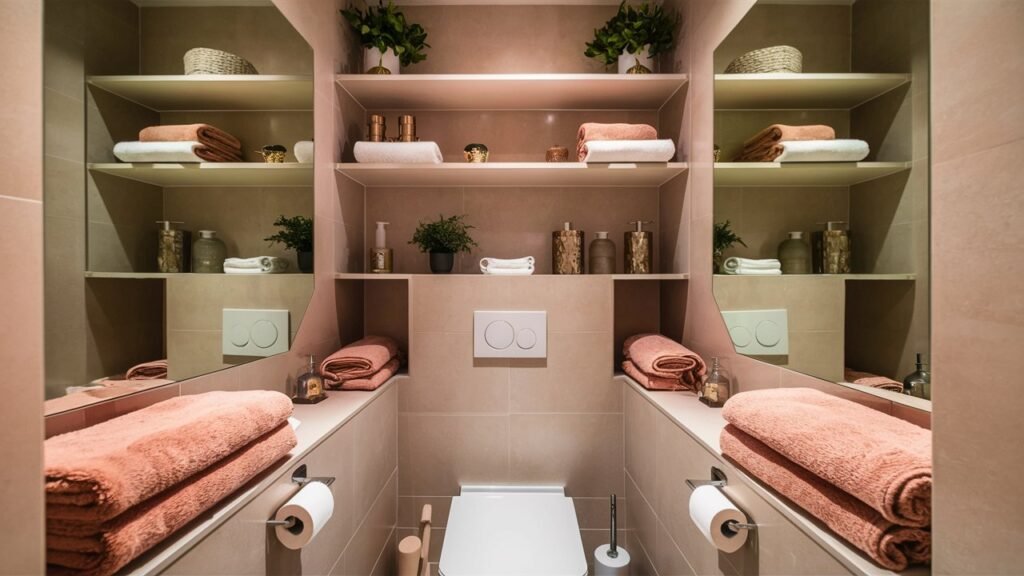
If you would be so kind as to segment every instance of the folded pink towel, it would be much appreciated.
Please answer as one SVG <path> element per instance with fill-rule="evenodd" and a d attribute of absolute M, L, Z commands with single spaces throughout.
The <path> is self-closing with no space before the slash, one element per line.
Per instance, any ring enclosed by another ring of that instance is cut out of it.
<path fill-rule="evenodd" d="M 844 373 L 844 378 L 847 382 L 902 393 L 903 389 L 903 384 L 889 378 L 865 372 L 856 371 L 849 368 L 845 368 Z"/>
<path fill-rule="evenodd" d="M 139 364 L 129 369 L 125 374 L 125 380 L 139 380 L 166 379 L 168 374 L 168 360 L 162 359 Z"/>
<path fill-rule="evenodd" d="M 652 125 L 641 124 L 615 123 L 611 124 L 599 123 L 585 123 L 580 126 L 578 131 L 577 152 L 578 160 L 582 162 L 586 155 L 584 144 L 589 141 L 596 140 L 654 140 L 658 138 L 657 130 Z"/>
<path fill-rule="evenodd" d="M 345 380 L 342 382 L 336 383 L 329 381 L 325 382 L 326 386 L 331 389 L 350 390 L 361 390 L 370 391 L 376 389 L 390 379 L 400 369 L 400 360 L 397 358 L 393 358 L 378 371 L 370 376 Z"/>
<path fill-rule="evenodd" d="M 47 518 L 98 522 L 110 519 L 178 483 L 210 467 L 285 422 L 292 412 L 292 402 L 284 394 L 268 391 L 247 391 L 243 392 L 214 392 L 173 398 L 87 428 L 50 438 L 44 442 Z"/>
<path fill-rule="evenodd" d="M 641 371 L 649 376 L 678 380 L 682 386 L 695 390 L 699 387 L 706 372 L 706 366 L 701 357 L 679 343 L 659 334 L 637 334 L 626 339 L 623 345 L 623 355 Z"/>
<path fill-rule="evenodd" d="M 355 379 L 364 379 L 378 372 L 393 359 L 398 357 L 399 351 L 397 343 L 389 337 L 371 335 L 346 346 L 329 356 L 321 363 L 320 370 L 329 386 Z"/>
<path fill-rule="evenodd" d="M 784 388 L 744 392 L 733 396 L 724 406 L 723 416 L 727 421 L 823 480 L 854 496 L 878 512 L 890 522 L 904 526 L 928 526 L 931 520 L 932 448 L 930 431 L 873 409 L 808 388 Z"/>
<path fill-rule="evenodd" d="M 931 533 L 926 529 L 896 525 L 882 517 L 878 512 L 852 495 L 794 463 L 766 445 L 732 425 L 727 425 L 721 434 L 720 443 L 724 455 L 833 530 L 838 535 L 862 551 L 885 568 L 898 572 L 905 569 L 911 564 L 928 564 L 931 556 Z M 795 425 L 801 421 L 795 417 L 791 422 Z"/>
<path fill-rule="evenodd" d="M 631 360 L 625 360 L 622 364 L 624 372 L 634 380 L 645 388 L 651 390 L 666 390 L 671 391 L 686 390 L 690 388 L 683 385 L 680 380 L 676 377 L 667 378 L 649 374 L 642 372 Z"/>
<path fill-rule="evenodd" d="M 102 523 L 47 519 L 47 561 L 51 566 L 47 573 L 65 572 L 81 575 L 105 576 L 116 572 L 135 558 L 175 532 L 242 486 L 283 457 L 298 443 L 291 425 L 283 424 L 200 473 L 141 503 L 109 521 Z"/>
<path fill-rule="evenodd" d="M 237 138 L 226 132 L 208 124 L 192 124 L 188 125 L 164 125 L 147 127 L 139 132 L 139 142 L 197 142 L 219 155 L 241 161 L 241 143 Z"/>

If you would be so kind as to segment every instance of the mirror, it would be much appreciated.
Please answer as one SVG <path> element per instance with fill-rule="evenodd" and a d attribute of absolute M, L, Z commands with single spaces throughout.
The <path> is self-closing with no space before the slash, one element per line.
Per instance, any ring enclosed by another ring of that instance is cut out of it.
<path fill-rule="evenodd" d="M 714 294 L 738 352 L 776 365 L 914 405 L 930 397 L 931 384 L 920 382 L 916 361 L 929 359 L 929 219 L 928 0 L 859 0 L 847 3 L 803 1 L 757 3 L 715 51 L 715 259 Z M 774 124 L 791 127 L 765 131 Z M 909 374 L 914 385 L 904 386 Z"/>
<path fill-rule="evenodd" d="M 145 3 L 128 0 L 47 0 L 45 28 L 45 333 L 47 414 L 235 366 L 287 350 L 300 324 L 314 287 L 311 265 L 313 201 L 313 52 L 272 3 Z M 225 318 L 225 309 L 275 311 L 271 322 Z M 295 228 L 287 245 L 267 241 L 288 228 L 274 225 L 283 216 Z M 282 144 L 287 150 L 282 159 L 263 147 Z M 217 131 L 165 127 L 197 124 L 213 126 Z M 240 260 L 226 273 L 225 258 Z M 164 231 L 158 221 L 172 221 Z"/>

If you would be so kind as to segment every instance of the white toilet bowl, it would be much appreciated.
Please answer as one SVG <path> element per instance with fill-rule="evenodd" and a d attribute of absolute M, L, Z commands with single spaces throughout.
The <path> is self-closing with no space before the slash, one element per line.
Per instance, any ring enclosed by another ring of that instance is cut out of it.
<path fill-rule="evenodd" d="M 586 576 L 587 564 L 572 499 L 565 496 L 563 488 L 543 486 L 463 486 L 459 496 L 453 498 L 440 559 L 439 572 L 441 576 Z"/>

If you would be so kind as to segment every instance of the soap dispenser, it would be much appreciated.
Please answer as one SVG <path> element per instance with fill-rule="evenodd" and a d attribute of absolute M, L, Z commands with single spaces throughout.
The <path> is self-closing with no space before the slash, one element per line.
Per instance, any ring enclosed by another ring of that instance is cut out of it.
<path fill-rule="evenodd" d="M 653 232 L 643 230 L 643 226 L 653 222 L 637 220 L 629 223 L 635 229 L 624 234 L 624 258 L 625 274 L 651 274 L 653 269 Z"/>
<path fill-rule="evenodd" d="M 916 353 L 916 371 L 906 376 L 903 381 L 903 393 L 909 395 L 925 399 L 930 399 L 931 395 L 930 390 L 930 375 L 926 368 L 928 367 L 923 361 L 921 353 Z"/>
<path fill-rule="evenodd" d="M 390 222 L 381 222 L 376 222 L 375 245 L 371 254 L 371 272 L 376 273 L 389 273 L 393 272 L 393 251 L 386 247 L 386 227 Z"/>
<path fill-rule="evenodd" d="M 158 233 L 158 244 L 157 261 L 158 271 L 162 273 L 181 273 L 189 271 L 191 263 L 191 245 L 189 231 L 177 229 L 173 225 L 179 225 L 184 223 L 176 221 L 156 221 L 161 227 Z"/>
<path fill-rule="evenodd" d="M 845 226 L 847 222 L 841 221 L 830 221 L 825 223 L 826 230 L 814 232 L 812 239 L 813 272 L 821 274 L 850 274 L 851 248 L 850 235 Z"/>
<path fill-rule="evenodd" d="M 572 222 L 564 222 L 562 230 L 552 232 L 552 258 L 553 274 L 563 275 L 568 274 L 584 274 L 584 231 L 572 229 Z"/>
<path fill-rule="evenodd" d="M 589 268 L 588 270 L 590 274 L 615 274 L 616 249 L 613 241 L 608 238 L 609 233 L 604 231 L 600 231 L 596 233 L 596 239 L 590 243 L 589 254 Z"/>
<path fill-rule="evenodd" d="M 722 407 L 731 394 L 731 384 L 728 378 L 721 374 L 718 357 L 713 357 L 711 370 L 708 374 L 698 395 L 698 399 L 703 403 L 711 407 Z"/>

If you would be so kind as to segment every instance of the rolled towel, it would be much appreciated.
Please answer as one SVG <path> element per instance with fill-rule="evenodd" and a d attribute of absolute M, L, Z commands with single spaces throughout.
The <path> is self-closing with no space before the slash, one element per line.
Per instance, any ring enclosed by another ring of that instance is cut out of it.
<path fill-rule="evenodd" d="M 130 163 L 191 163 L 214 162 L 239 162 L 243 159 L 238 155 L 226 154 L 215 149 L 207 147 L 196 141 L 168 142 L 148 142 L 130 141 L 128 142 L 119 142 L 114 146 L 113 153 L 120 161 Z"/>
<path fill-rule="evenodd" d="M 328 384 L 339 384 L 348 380 L 367 378 L 379 371 L 393 359 L 397 358 L 399 354 L 398 344 L 390 337 L 371 335 L 350 344 L 337 351 L 324 359 L 320 366 L 320 370 Z"/>
<path fill-rule="evenodd" d="M 903 387 L 902 383 L 886 377 L 864 372 L 853 370 L 847 367 L 844 371 L 844 379 L 848 382 L 860 385 L 896 392 L 903 393 Z"/>
<path fill-rule="evenodd" d="M 581 162 L 594 163 L 668 162 L 676 155 L 676 147 L 672 140 L 668 139 L 661 140 L 595 140 L 587 142 L 581 149 Z"/>
<path fill-rule="evenodd" d="M 744 153 L 757 150 L 782 141 L 819 140 L 835 140 L 835 132 L 833 128 L 826 125 L 809 125 L 793 126 L 774 123 L 749 139 L 744 144 Z"/>
<path fill-rule="evenodd" d="M 125 380 L 143 380 L 166 379 L 168 372 L 168 363 L 167 359 L 162 359 L 136 365 L 129 369 L 125 374 Z"/>
<path fill-rule="evenodd" d="M 400 360 L 396 357 L 387 362 L 380 370 L 366 377 L 348 379 L 338 383 L 333 382 L 328 380 L 325 384 L 329 389 L 356 390 L 370 391 L 376 389 L 387 381 L 397 373 L 401 364 Z"/>
<path fill-rule="evenodd" d="M 226 155 L 241 157 L 241 144 L 239 140 L 230 134 L 208 124 L 190 124 L 186 125 L 167 125 L 147 127 L 139 132 L 139 141 L 144 142 L 197 142 L 204 146 L 218 151 Z"/>
<path fill-rule="evenodd" d="M 436 143 L 428 141 L 418 142 L 372 142 L 360 141 L 355 143 L 353 150 L 356 161 L 360 163 L 428 164 L 443 164 L 443 157 L 440 149 Z"/>
<path fill-rule="evenodd" d="M 259 256 L 261 257 L 241 258 L 227 258 L 224 262 L 224 273 L 235 274 L 281 273 L 288 271 L 289 263 L 285 258 L 267 256 Z"/>
<path fill-rule="evenodd" d="M 725 273 L 729 275 L 738 275 L 761 276 L 778 276 L 782 275 L 782 270 L 758 269 L 753 269 L 744 267 L 740 267 L 735 269 L 726 269 Z"/>
<path fill-rule="evenodd" d="M 753 259 L 737 257 L 729 257 L 723 263 L 723 269 L 728 273 L 737 273 L 736 271 L 741 269 L 747 271 L 781 271 L 781 262 L 776 259 Z"/>
<path fill-rule="evenodd" d="M 810 388 L 785 388 L 745 392 L 732 397 L 723 408 L 723 417 L 729 422 L 781 454 L 789 460 L 857 498 L 878 512 L 888 521 L 899 525 L 920 527 L 929 525 L 931 517 L 932 467 L 932 445 L 930 432 L 906 421 L 855 403 Z"/>
<path fill-rule="evenodd" d="M 673 377 L 669 378 L 648 374 L 642 371 L 630 360 L 625 360 L 622 364 L 622 368 L 627 375 L 645 388 L 652 390 L 659 390 L 676 391 L 689 389 L 689 387 L 683 385 L 678 377 Z"/>
<path fill-rule="evenodd" d="M 504 270 L 513 269 L 533 269 L 535 264 L 535 258 L 530 256 L 514 259 L 502 259 L 487 257 L 480 259 L 480 266 L 481 272 L 486 273 L 490 270 L 492 271 L 500 269 Z"/>
<path fill-rule="evenodd" d="M 218 392 L 176 397 L 84 429 L 53 437 L 45 441 L 45 482 L 47 518 L 102 522 L 115 516 L 222 460 L 237 450 L 285 422 L 292 411 L 292 402 L 283 393 L 266 391 Z"/>
<path fill-rule="evenodd" d="M 529 268 L 494 268 L 483 271 L 483 275 L 508 276 L 528 276 L 534 274 L 535 270 L 534 266 Z"/>
<path fill-rule="evenodd" d="M 783 163 L 810 162 L 858 162 L 865 159 L 871 153 L 867 142 L 860 140 L 835 140 L 829 141 L 815 140 L 813 141 L 798 141 L 781 143 L 782 151 L 773 161 Z"/>
<path fill-rule="evenodd" d="M 646 124 L 612 123 L 583 123 L 578 130 L 577 151 L 578 161 L 584 161 L 585 153 L 582 147 L 588 142 L 596 140 L 654 140 L 658 138 L 657 130 L 653 126 Z"/>
<path fill-rule="evenodd" d="M 625 339 L 623 346 L 623 355 L 645 374 L 665 378 L 676 378 L 686 387 L 696 390 L 706 372 L 706 366 L 701 357 L 681 344 L 659 334 L 638 334 Z"/>
<path fill-rule="evenodd" d="M 798 465 L 760 441 L 732 425 L 727 425 L 719 437 L 723 454 L 758 479 L 826 525 L 838 535 L 887 569 L 900 572 L 912 564 L 928 564 L 931 556 L 931 537 L 927 529 L 897 525 L 885 519 L 876 511 L 852 495 Z M 842 430 L 837 429 L 823 440 L 840 442 L 851 425 L 847 423 Z M 789 425 L 799 427 L 802 422 L 798 417 L 788 419 Z M 845 455 L 849 459 L 856 453 L 852 451 Z"/>

